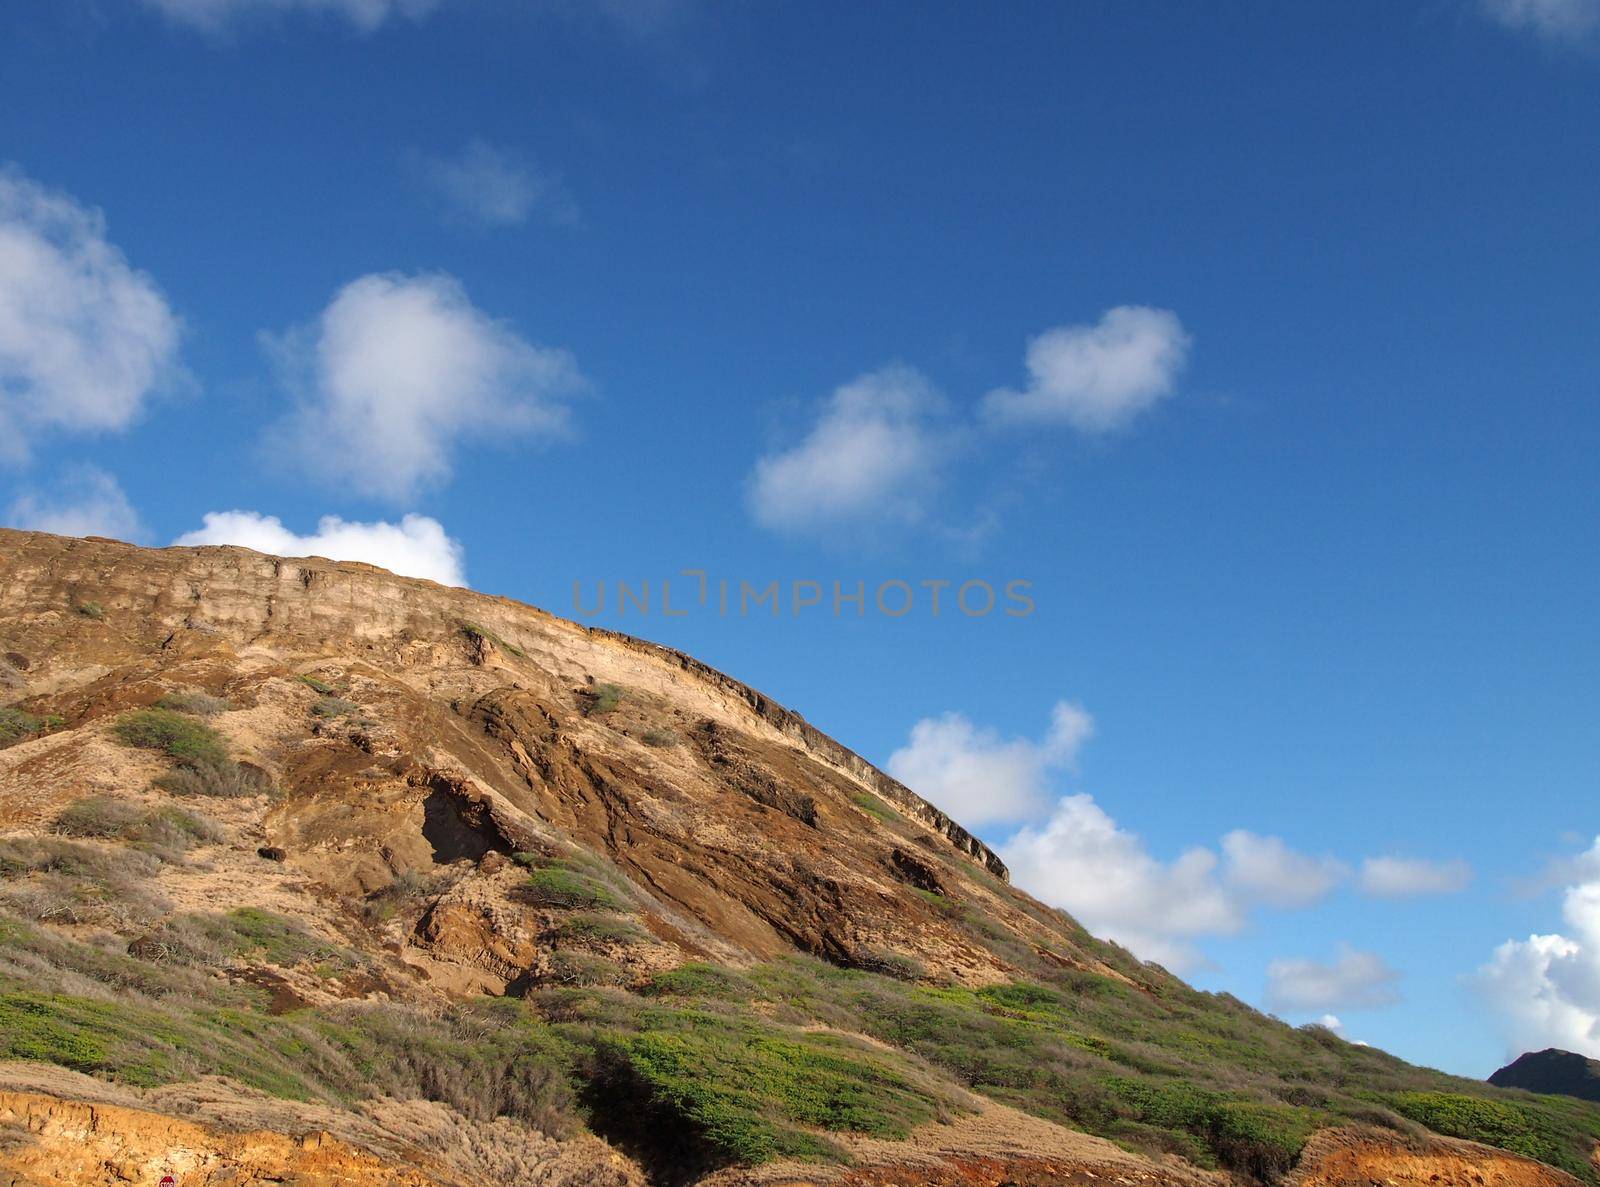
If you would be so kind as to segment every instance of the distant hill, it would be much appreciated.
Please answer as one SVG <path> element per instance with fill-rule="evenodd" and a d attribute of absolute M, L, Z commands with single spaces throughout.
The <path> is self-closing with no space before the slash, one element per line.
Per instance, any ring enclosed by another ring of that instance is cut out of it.
<path fill-rule="evenodd" d="M 1542 1094 L 1566 1095 L 1592 1101 L 1600 1101 L 1600 1062 L 1573 1052 L 1552 1048 L 1541 1051 L 1526 1053 L 1491 1075 L 1488 1082 L 1500 1087 L 1519 1088 Z"/>

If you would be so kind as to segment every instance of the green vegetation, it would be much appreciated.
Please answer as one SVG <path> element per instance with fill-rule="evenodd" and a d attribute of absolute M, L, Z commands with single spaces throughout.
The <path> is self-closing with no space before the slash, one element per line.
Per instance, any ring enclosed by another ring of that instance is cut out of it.
<path fill-rule="evenodd" d="M 597 879 L 576 869 L 561 864 L 550 864 L 532 871 L 521 892 L 525 900 L 536 906 L 563 909 L 592 909 L 620 910 L 622 905 L 617 896 L 605 885 Z"/>
<path fill-rule="evenodd" d="M 175 768 L 154 780 L 154 786 L 173 794 L 218 797 L 233 797 L 263 794 L 271 790 L 271 779 L 257 767 L 236 763 L 229 758 L 226 742 L 213 728 L 185 713 L 167 708 L 154 708 L 128 712 L 113 726 L 113 732 L 125 745 L 160 751 L 177 761 Z"/>
<path fill-rule="evenodd" d="M 569 1133 L 575 1118 L 567 1071 L 572 1052 L 549 1029 L 512 1002 L 497 1001 L 432 1016 L 393 1006 L 356 1005 L 270 1016 L 261 992 L 225 984 L 181 966 L 159 964 L 54 936 L 44 930 L 0 914 L 0 1059 L 37 1059 L 137 1086 L 156 1086 L 216 1073 L 277 1097 L 341 1104 L 379 1095 L 440 1101 L 477 1120 L 506 1116 L 554 1136 Z M 254 934 L 255 923 L 245 922 L 242 934 Z"/>
<path fill-rule="evenodd" d="M 619 707 L 626 694 L 624 689 L 613 683 L 599 683 L 590 687 L 585 695 L 585 705 L 584 712 L 586 716 L 602 716 L 610 713 Z"/>
<path fill-rule="evenodd" d="M 320 938 L 294 920 L 256 908 L 241 908 L 225 913 L 196 913 L 174 916 L 130 945 L 130 952 L 148 960 L 199 966 L 215 966 L 238 962 L 291 967 L 302 964 L 320 965 L 332 970 L 354 968 L 361 962 L 351 951 Z"/>
<path fill-rule="evenodd" d="M 915 1126 L 958 1111 L 957 1095 L 907 1062 L 847 1037 L 781 1027 L 754 1017 L 717 1010 L 658 1006 L 641 1009 L 624 1004 L 598 1025 L 580 1023 L 557 1026 L 560 1033 L 589 1052 L 587 1098 L 602 1133 L 626 1120 L 659 1133 L 690 1137 L 700 1159 L 708 1164 L 757 1163 L 780 1157 L 834 1160 L 844 1157 L 838 1146 L 810 1130 L 860 1133 L 892 1138 L 905 1136 Z"/>
<path fill-rule="evenodd" d="M 340 693 L 338 687 L 330 683 L 308 674 L 302 674 L 298 679 L 314 691 L 325 696 L 331 696 Z"/>
<path fill-rule="evenodd" d="M 649 934 L 629 917 L 609 912 L 581 912 L 564 919 L 554 930 L 553 936 L 558 942 L 590 943 L 641 943 L 649 940 Z"/>
<path fill-rule="evenodd" d="M 188 690 L 165 694 L 156 704 L 157 708 L 198 716 L 209 716 L 228 711 L 233 707 L 228 700 L 195 690 Z"/>
<path fill-rule="evenodd" d="M 358 967 L 356 955 L 290 920 L 261 910 L 173 915 L 139 935 L 127 948 L 79 942 L 0 911 L 0 1058 L 40 1059 L 129 1084 L 155 1085 L 219 1073 L 276 1096 L 341 1104 L 376 1094 L 441 1100 L 476 1118 L 510 1116 L 550 1133 L 567 1132 L 580 1119 L 646 1161 L 674 1170 L 789 1157 L 824 1160 L 844 1157 L 830 1132 L 893 1136 L 962 1110 L 962 1087 L 1151 1153 L 1171 1152 L 1259 1183 L 1281 1181 L 1315 1127 L 1351 1121 L 1399 1129 L 1414 1124 L 1532 1156 L 1595 1183 L 1586 1155 L 1600 1135 L 1600 1111 L 1581 1101 L 1510 1093 L 1425 1071 L 1314 1028 L 1291 1029 L 1224 995 L 1202 994 L 1160 976 L 1139 986 L 1059 967 L 1045 980 L 971 988 L 919 984 L 797 957 L 738 971 L 698 962 L 656 974 L 636 992 L 625 991 L 625 970 L 593 952 L 558 950 L 526 1000 L 503 999 L 434 1017 L 399 1008 L 349 1005 L 270 1014 L 266 992 L 205 971 L 242 965 L 309 968 L 329 976 Z M 0 885 L 8 892 L 51 874 L 95 884 L 147 875 L 154 858 L 124 849 L 54 840 L 0 842 Z M 67 811 L 89 835 L 118 839 L 141 819 L 85 800 Z M 564 920 L 555 933 L 581 942 L 631 925 L 625 917 L 592 909 Z M 546 857 L 529 857 L 533 875 L 589 875 Z"/>
<path fill-rule="evenodd" d="M 1593 1148 L 1600 1135 L 1600 1121 L 1594 1107 L 1576 1099 L 1559 1096 L 1528 1097 L 1521 1101 L 1514 1099 L 1486 1099 L 1477 1095 L 1431 1091 L 1410 1091 L 1387 1095 L 1383 1102 L 1405 1116 L 1441 1134 L 1482 1142 L 1521 1154 L 1563 1169 L 1578 1178 L 1594 1182 L 1594 1165 L 1584 1152 Z"/>
<path fill-rule="evenodd" d="M 350 716 L 358 711 L 360 706 L 352 701 L 336 696 L 323 696 L 312 706 L 311 712 L 314 716 L 326 719 L 333 719 Z"/>
<path fill-rule="evenodd" d="M 105 612 L 103 608 L 98 602 L 89 601 L 78 604 L 76 608 L 78 613 L 91 619 L 98 621 L 104 618 Z"/>
<path fill-rule="evenodd" d="M 876 795 L 866 792 L 859 792 L 851 796 L 853 802 L 859 807 L 873 816 L 887 823 L 895 823 L 900 819 L 899 814 Z"/>
<path fill-rule="evenodd" d="M 12 707 L 0 708 L 0 747 L 8 746 L 36 733 L 59 728 L 65 723 L 62 717 L 55 715 L 37 716 Z"/>
<path fill-rule="evenodd" d="M 474 623 L 466 622 L 461 624 L 461 628 L 464 634 L 473 640 L 485 640 L 505 651 L 520 658 L 525 657 L 525 651 L 518 646 L 509 642 L 497 634 Z"/>
<path fill-rule="evenodd" d="M 677 734 L 669 730 L 652 729 L 645 732 L 641 739 L 646 745 L 657 748 L 664 748 L 679 745 L 680 739 Z"/>
<path fill-rule="evenodd" d="M 218 764 L 227 761 L 227 744 L 216 731 L 184 713 L 170 709 L 154 708 L 134 711 L 124 715 L 113 727 L 113 732 L 125 745 L 159 751 L 183 763 L 191 765 Z"/>

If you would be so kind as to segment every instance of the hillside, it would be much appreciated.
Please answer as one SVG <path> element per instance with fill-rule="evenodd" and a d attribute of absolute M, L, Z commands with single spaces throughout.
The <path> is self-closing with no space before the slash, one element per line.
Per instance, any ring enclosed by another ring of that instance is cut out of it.
<path fill-rule="evenodd" d="M 1535 1093 L 1565 1095 L 1592 1101 L 1600 1101 L 1600 1062 L 1572 1052 L 1552 1048 L 1537 1052 L 1524 1053 L 1510 1064 L 1498 1070 L 1489 1077 L 1489 1082 L 1500 1087 L 1521 1089 Z"/>
<path fill-rule="evenodd" d="M 1600 1109 L 1445 1077 L 1313 1028 L 1293 1029 L 1229 997 L 1198 992 L 1011 887 L 1002 862 L 956 822 L 762 694 L 679 653 L 495 598 L 320 559 L 278 559 L 235 548 L 148 549 L 0 530 L 0 1061 L 0 1184 L 154 1181 L 157 1163 L 190 1184 L 253 1181 L 443 1184 L 519 1181 L 550 1184 L 1222 1182 L 1600 1184 L 1592 1162 Z"/>

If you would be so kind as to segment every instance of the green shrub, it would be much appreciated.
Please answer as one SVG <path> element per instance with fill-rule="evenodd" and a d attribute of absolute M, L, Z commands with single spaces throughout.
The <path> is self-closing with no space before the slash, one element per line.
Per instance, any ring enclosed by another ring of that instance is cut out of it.
<path fill-rule="evenodd" d="M 591 953 L 567 951 L 552 952 L 549 969 L 544 979 L 549 984 L 586 987 L 623 985 L 629 980 L 627 972 L 614 961 Z"/>
<path fill-rule="evenodd" d="M 899 818 L 899 814 L 891 807 L 876 795 L 866 792 L 861 792 L 852 795 L 852 801 L 859 807 L 873 816 L 887 823 L 895 823 Z"/>
<path fill-rule="evenodd" d="M 554 930 L 553 936 L 559 941 L 570 941 L 580 943 L 614 943 L 627 944 L 647 942 L 651 937 L 637 923 L 625 916 L 611 913 L 583 912 L 563 920 Z"/>
<path fill-rule="evenodd" d="M 509 642 L 493 632 L 476 624 L 468 622 L 462 624 L 461 628 L 464 634 L 475 640 L 485 640 L 517 657 L 525 657 L 525 651 L 516 645 Z"/>
<path fill-rule="evenodd" d="M 189 690 L 165 694 L 156 704 L 157 708 L 198 716 L 209 716 L 228 711 L 232 708 L 231 703 L 224 698 L 214 696 L 200 691 Z"/>
<path fill-rule="evenodd" d="M 592 686 L 586 691 L 584 712 L 586 716 L 599 716 L 611 713 L 618 708 L 625 696 L 625 690 L 616 684 L 608 683 L 600 683 Z"/>
<path fill-rule="evenodd" d="M 303 674 L 298 677 L 300 682 L 306 685 L 316 692 L 325 696 L 335 695 L 340 691 L 335 685 L 308 674 Z"/>
<path fill-rule="evenodd" d="M 47 727 L 45 719 L 12 707 L 0 708 L 0 747 L 10 745 Z"/>
<path fill-rule="evenodd" d="M 636 1017 L 630 1031 L 602 1030 L 593 1035 L 597 1088 L 609 1096 L 609 1108 L 654 1114 L 665 1127 L 690 1133 L 713 1162 L 754 1164 L 781 1157 L 842 1161 L 842 1150 L 809 1130 L 861 1133 L 886 1138 L 905 1138 L 912 1128 L 956 1109 L 955 1097 L 889 1056 L 841 1036 L 785 1030 L 756 1020 L 694 1010 L 651 1009 Z"/>
<path fill-rule="evenodd" d="M 675 968 L 654 974 L 642 990 L 645 995 L 711 1000 L 744 1001 L 754 996 L 754 989 L 748 979 L 720 966 L 699 962 L 688 962 Z"/>
<path fill-rule="evenodd" d="M 78 613 L 91 619 L 98 621 L 104 618 L 105 612 L 103 608 L 98 602 L 89 601 L 78 604 L 76 608 Z"/>
<path fill-rule="evenodd" d="M 524 899 L 536 906 L 565 909 L 595 909 L 618 910 L 622 904 L 612 891 L 596 879 L 573 869 L 560 865 L 550 865 L 533 871 L 521 889 Z"/>
<path fill-rule="evenodd" d="M 160 751 L 181 762 L 192 765 L 217 765 L 227 761 L 227 744 L 215 730 L 183 713 L 168 709 L 154 708 L 134 711 L 121 717 L 112 729 L 118 739 L 129 746 Z"/>
<path fill-rule="evenodd" d="M 333 719 L 348 716 L 355 713 L 359 710 L 359 705 L 349 700 L 335 696 L 323 696 L 311 708 L 312 714 L 320 718 Z"/>

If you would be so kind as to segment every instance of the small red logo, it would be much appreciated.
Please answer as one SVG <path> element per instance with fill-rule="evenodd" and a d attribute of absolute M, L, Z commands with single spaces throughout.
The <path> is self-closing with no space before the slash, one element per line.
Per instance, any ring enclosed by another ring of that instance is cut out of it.
<path fill-rule="evenodd" d="M 159 1187 L 177 1187 L 177 1179 L 171 1174 L 166 1174 L 161 1179 L 159 1183 Z"/>

